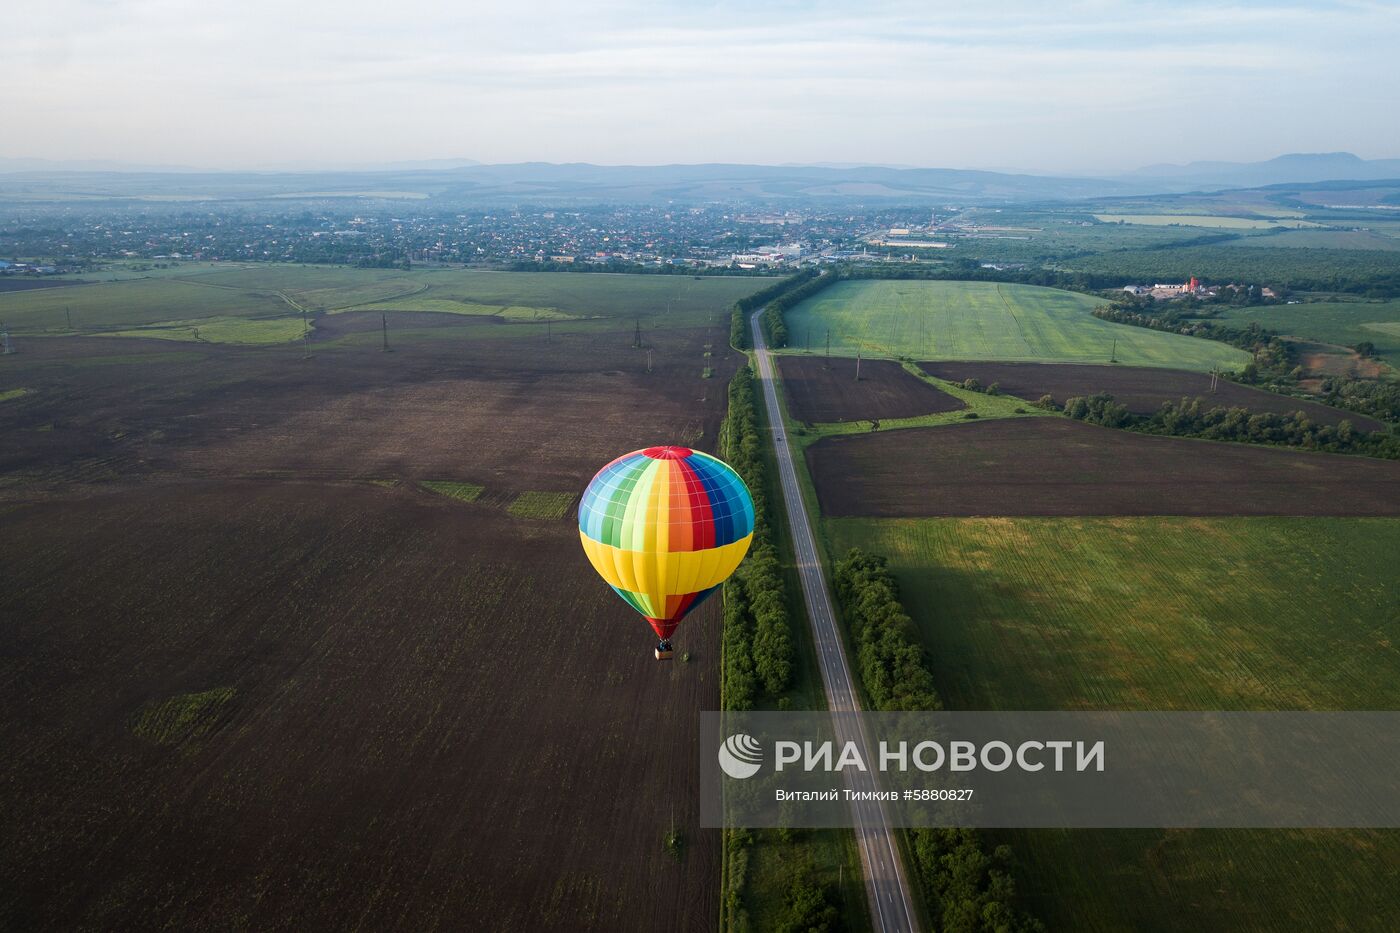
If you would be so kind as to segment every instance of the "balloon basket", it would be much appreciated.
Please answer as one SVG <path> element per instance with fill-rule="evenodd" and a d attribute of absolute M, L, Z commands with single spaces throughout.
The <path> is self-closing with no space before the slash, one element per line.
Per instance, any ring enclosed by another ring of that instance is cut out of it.
<path fill-rule="evenodd" d="M 674 652 L 669 641 L 663 641 L 658 644 L 654 650 L 655 659 L 659 661 L 672 660 Z"/>

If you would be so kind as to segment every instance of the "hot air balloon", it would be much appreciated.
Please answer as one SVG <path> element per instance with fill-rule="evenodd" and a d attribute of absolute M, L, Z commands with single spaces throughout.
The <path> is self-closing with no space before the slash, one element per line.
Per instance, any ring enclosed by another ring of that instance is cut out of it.
<path fill-rule="evenodd" d="M 709 596 L 734 572 L 750 547 L 754 526 L 754 507 L 748 488 L 733 469 L 715 457 L 681 446 L 657 446 L 628 453 L 607 464 L 590 480 L 579 506 L 580 535 L 584 551 L 598 574 L 651 625 L 659 640 L 654 654 L 659 661 L 672 657 L 671 636 L 682 618 Z"/>

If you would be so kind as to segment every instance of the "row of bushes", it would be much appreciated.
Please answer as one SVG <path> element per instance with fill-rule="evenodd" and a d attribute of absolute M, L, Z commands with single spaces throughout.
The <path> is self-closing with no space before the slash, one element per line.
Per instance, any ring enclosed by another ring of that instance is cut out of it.
<path fill-rule="evenodd" d="M 858 670 L 870 700 L 879 711 L 935 710 L 943 708 L 912 623 L 899 601 L 898 586 L 884 558 L 854 549 L 836 563 L 832 583 L 857 648 Z M 915 828 L 907 831 L 915 876 L 931 912 L 934 929 L 962 933 L 1030 933 L 1043 930 L 1043 926 L 1018 908 L 1009 846 L 989 847 L 981 833 L 970 828 Z"/>
<path fill-rule="evenodd" d="M 816 278 L 819 273 L 816 268 L 809 268 L 781 280 L 735 302 L 731 309 L 731 345 L 739 349 L 746 349 L 752 347 L 747 324 L 747 317 L 753 310 L 774 300 L 787 291 L 801 286 Z"/>
<path fill-rule="evenodd" d="M 1097 274 L 1046 269 L 1006 269 L 986 268 L 976 259 L 962 258 L 936 266 L 887 266 L 852 265 L 842 271 L 846 278 L 862 279 L 939 280 L 992 282 L 1035 285 L 1087 293 L 1092 293 L 1129 284 L 1133 280 L 1120 274 Z"/>
<path fill-rule="evenodd" d="M 784 316 L 786 311 L 839 280 L 841 275 L 833 269 L 816 276 L 795 288 L 789 289 L 768 303 L 763 316 L 763 323 L 766 339 L 771 347 L 783 347 L 787 345 L 788 334 Z"/>
<path fill-rule="evenodd" d="M 1346 419 L 1336 426 L 1315 424 L 1302 411 L 1289 414 L 1267 412 L 1253 413 L 1244 408 L 1218 406 L 1207 408 L 1200 398 L 1165 403 L 1152 415 L 1135 415 L 1108 393 L 1103 392 L 1091 396 L 1067 398 L 1063 411 L 1067 416 L 1089 423 L 1159 435 L 1191 437 L 1292 447 L 1339 453 L 1350 453 L 1388 459 L 1400 459 L 1400 436 L 1378 432 L 1360 432 Z M 1046 396 L 1036 404 L 1054 409 L 1054 399 Z"/>
<path fill-rule="evenodd" d="M 1233 381 L 1262 387 L 1284 394 L 1294 394 L 1303 370 L 1295 361 L 1289 342 L 1275 332 L 1253 323 L 1241 328 L 1185 316 L 1175 309 L 1156 313 L 1104 306 L 1092 312 L 1103 320 L 1220 341 L 1252 353 L 1254 358 L 1241 372 L 1230 377 Z M 1326 379 L 1323 384 L 1323 400 L 1331 405 L 1383 420 L 1400 422 L 1400 386 L 1383 381 L 1342 376 Z"/>
<path fill-rule="evenodd" d="M 876 709 L 882 711 L 938 710 L 942 708 L 912 622 L 899 603 L 897 585 L 882 558 L 852 550 L 845 558 L 836 562 L 833 581 L 835 591 L 856 648 L 857 667 L 866 692 Z"/>
<path fill-rule="evenodd" d="M 756 385 L 751 368 L 745 366 L 731 379 L 724 435 L 726 457 L 750 489 L 755 508 L 755 530 L 749 556 L 734 577 L 724 584 L 722 643 L 723 663 L 721 699 L 724 710 L 751 710 L 762 696 L 778 697 L 792 685 L 794 647 L 787 608 L 785 583 L 776 549 L 765 480 L 764 440 L 759 427 Z M 784 861 L 783 900 L 779 910 L 771 917 L 772 929 L 794 933 L 821 933 L 839 928 L 839 915 L 831 885 L 823 882 L 807 857 Z M 752 925 L 743 903 L 751 852 L 761 837 L 747 829 L 725 831 L 725 884 L 722 928 L 737 933 L 746 933 Z M 791 831 L 761 834 L 775 845 L 791 842 Z M 745 313 L 760 305 L 750 302 L 747 309 L 735 304 L 734 319 L 742 324 Z"/>
<path fill-rule="evenodd" d="M 785 585 L 771 526 L 771 514 L 767 502 L 762 436 L 760 432 L 753 372 L 746 365 L 731 379 L 725 428 L 727 459 L 749 488 L 756 508 L 754 537 L 747 559 L 724 588 L 724 623 L 722 636 L 724 660 L 722 699 L 725 709 L 750 710 L 761 692 L 776 698 L 791 686 L 794 656 Z"/>

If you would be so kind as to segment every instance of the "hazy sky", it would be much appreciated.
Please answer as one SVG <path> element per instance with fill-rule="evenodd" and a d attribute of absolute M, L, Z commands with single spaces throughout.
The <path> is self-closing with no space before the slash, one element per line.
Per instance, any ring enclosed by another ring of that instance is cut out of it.
<path fill-rule="evenodd" d="M 427 2 L 420 0 L 247 0 L 218 4 L 170 0 L 51 0 L 29 11 L 9 10 L 0 40 L 0 156 L 123 160 L 234 168 L 465 157 L 483 161 L 700 162 L 857 162 L 1089 172 L 1196 159 L 1255 160 L 1290 151 L 1350 150 L 1365 158 L 1400 157 L 1400 2 L 1133 3 L 979 2 L 804 3 Z"/>

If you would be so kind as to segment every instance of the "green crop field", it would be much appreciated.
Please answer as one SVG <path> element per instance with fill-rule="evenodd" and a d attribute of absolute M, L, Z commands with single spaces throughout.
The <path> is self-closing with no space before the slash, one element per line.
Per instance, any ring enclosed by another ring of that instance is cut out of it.
<path fill-rule="evenodd" d="M 1395 251 L 1400 250 L 1400 237 L 1367 231 L 1339 230 L 1313 230 L 1301 229 L 1268 236 L 1244 236 L 1226 241 L 1220 245 L 1233 247 L 1237 246 L 1254 248 L 1263 247 L 1307 249 L 1349 249 Z"/>
<path fill-rule="evenodd" d="M 620 322 L 641 319 L 644 327 L 664 319 L 668 325 L 695 326 L 720 322 L 734 300 L 770 284 L 769 280 L 747 277 L 508 272 L 455 269 L 384 270 L 278 264 L 191 264 L 187 275 L 167 268 L 145 277 L 0 293 L 0 318 L 14 335 L 106 334 L 239 343 L 268 343 L 300 337 L 300 311 L 316 314 L 359 310 L 375 312 L 417 311 L 496 317 L 511 323 L 567 322 L 577 318 L 605 318 Z M 250 330 L 237 324 L 240 319 L 258 319 L 258 326 Z M 161 332 L 131 332 L 154 326 Z"/>
<path fill-rule="evenodd" d="M 1392 560 L 1400 548 L 1400 520 L 1386 519 L 1276 518 L 826 520 L 824 526 L 835 554 L 855 545 L 889 556 L 906 605 L 919 627 L 946 702 L 953 709 L 1395 709 L 1400 701 L 1400 649 L 1392 625 L 1400 610 Z M 1400 911 L 1400 833 L 1380 831 L 1133 831 L 1012 831 L 1001 835 L 1016 851 L 1030 905 L 1052 930 L 1167 930 L 1189 925 L 1206 930 L 1391 929 Z"/>
<path fill-rule="evenodd" d="M 162 277 L 85 285 L 77 285 L 0 293 L 0 317 L 15 335 L 94 333 L 220 317 L 273 317 L 291 313 L 291 307 L 274 292 L 205 287 L 185 281 Z"/>
<path fill-rule="evenodd" d="M 507 508 L 508 513 L 517 517 L 552 520 L 562 519 L 568 512 L 578 495 L 573 492 L 535 491 L 526 491 L 519 494 Z"/>
<path fill-rule="evenodd" d="M 465 502 L 472 502 L 479 498 L 484 489 L 481 485 L 446 481 L 420 481 L 419 485 L 430 491 Z"/>
<path fill-rule="evenodd" d="M 1302 289 L 1332 288 L 1338 283 L 1362 283 L 1400 272 L 1400 252 L 1371 249 L 1297 249 L 1273 244 L 1274 236 L 1259 235 L 1255 248 L 1238 248 L 1236 240 L 1210 245 L 1152 249 L 1127 249 L 1065 259 L 1058 266 L 1065 271 L 1132 277 L 1139 281 L 1182 281 L 1194 275 L 1212 282 L 1242 282 Z"/>
<path fill-rule="evenodd" d="M 1105 223 L 1122 223 L 1130 225 L 1160 226 L 1175 225 L 1225 229 L 1248 229 L 1301 228 L 1319 226 L 1316 224 L 1299 220 L 1277 220 L 1255 217 L 1240 217 L 1215 215 L 1165 214 L 1095 214 L 1096 218 Z"/>
<path fill-rule="evenodd" d="M 1308 302 L 1226 310 L 1222 316 L 1223 320 L 1245 324 L 1253 322 L 1287 334 L 1345 346 L 1353 346 L 1362 341 L 1375 343 L 1378 355 L 1393 367 L 1400 368 L 1400 300 L 1382 301 L 1353 301 Z"/>
<path fill-rule="evenodd" d="M 826 333 L 830 329 L 832 352 L 853 357 L 857 353 L 925 360 L 955 359 L 1107 362 L 1113 354 L 1122 364 L 1203 370 L 1242 368 L 1249 355 L 1226 344 L 1105 322 L 1089 313 L 1104 301 L 1073 292 L 1032 286 L 971 282 L 873 280 L 836 283 L 787 313 L 790 346 L 824 352 Z"/>
<path fill-rule="evenodd" d="M 305 326 L 299 314 L 266 318 L 217 316 L 183 321 L 168 321 L 157 324 L 100 333 L 102 337 L 139 337 L 183 341 L 253 345 L 279 344 L 295 340 L 302 336 Z"/>

